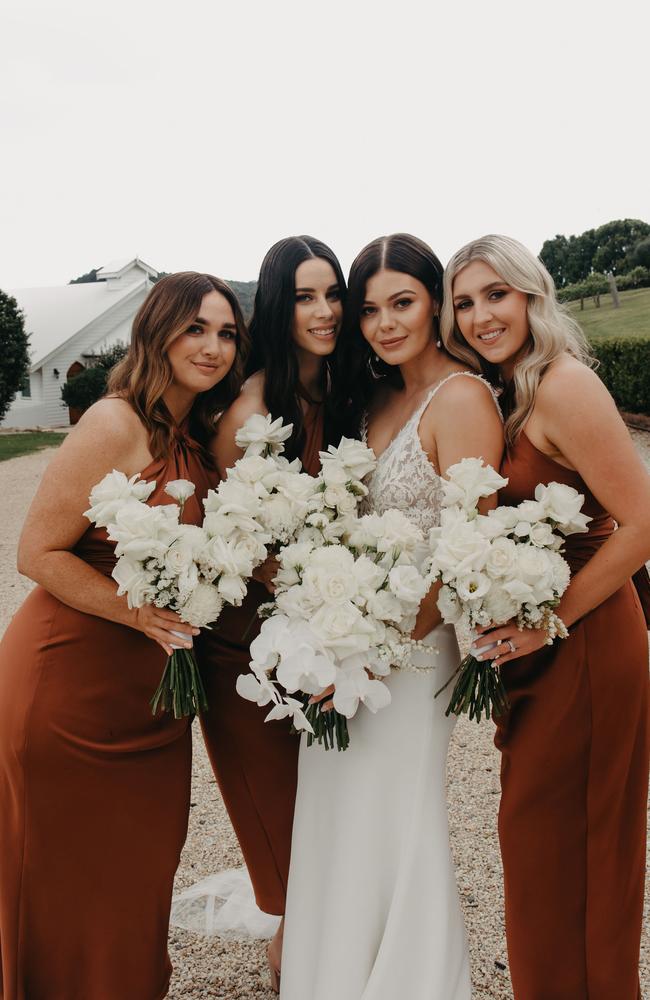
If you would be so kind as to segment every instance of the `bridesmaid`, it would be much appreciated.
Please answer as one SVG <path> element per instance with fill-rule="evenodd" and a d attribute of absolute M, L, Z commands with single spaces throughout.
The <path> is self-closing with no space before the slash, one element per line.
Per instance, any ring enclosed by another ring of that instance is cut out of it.
<path fill-rule="evenodd" d="M 109 395 L 89 409 L 49 464 L 28 514 L 19 544 L 18 569 L 38 584 L 15 615 L 0 647 L 0 997 L 4 1000 L 158 1000 L 167 994 L 171 969 L 167 951 L 167 934 L 173 879 L 187 830 L 191 764 L 190 720 L 151 715 L 149 700 L 159 681 L 175 628 L 190 640 L 195 631 L 171 612 L 147 607 L 131 611 L 110 577 L 115 555 L 104 531 L 90 526 L 83 516 L 92 486 L 113 468 L 157 482 L 150 504 L 172 502 L 162 491 L 168 481 L 184 477 L 196 483 L 196 495 L 186 503 L 184 520 L 200 523 L 203 499 L 215 476 L 207 445 L 213 432 L 212 413 L 227 406 L 239 389 L 248 337 L 237 301 L 229 286 L 209 275 L 188 272 L 167 276 L 156 284 L 135 317 L 130 351 L 110 377 Z"/>
<path fill-rule="evenodd" d="M 638 965 L 643 904 L 649 740 L 648 717 L 648 639 L 641 604 L 630 577 L 650 558 L 650 480 L 608 392 L 589 366 L 585 343 L 578 326 L 557 304 L 552 279 L 537 258 L 515 240 L 491 235 L 464 246 L 447 267 L 443 335 L 447 348 L 461 359 L 499 373 L 503 382 L 507 454 L 501 471 L 510 480 L 500 499 L 509 504 L 532 498 L 537 483 L 562 482 L 585 494 L 584 511 L 593 518 L 587 534 L 568 536 L 565 553 L 574 577 L 557 610 L 571 634 L 548 647 L 543 630 L 518 632 L 514 624 L 498 628 L 476 644 L 499 641 L 498 658 L 512 706 L 507 715 L 497 720 L 496 744 L 502 753 L 502 796 L 499 826 L 505 881 L 507 939 L 514 995 L 519 1000 L 632 1000 L 639 998 Z"/>
<path fill-rule="evenodd" d="M 220 420 L 212 449 L 221 477 L 242 454 L 235 442 L 236 432 L 252 414 L 271 414 L 293 424 L 293 433 L 285 445 L 285 455 L 291 459 L 299 456 L 306 471 L 316 475 L 320 468 L 319 451 L 342 437 L 341 408 L 334 404 L 334 391 L 338 384 L 335 348 L 340 329 L 345 282 L 338 260 L 328 247 L 310 236 L 285 238 L 271 247 L 262 263 L 250 329 L 252 353 L 242 393 Z M 249 647 L 262 625 L 256 615 L 259 605 L 268 600 L 275 569 L 271 559 L 250 586 L 242 607 L 225 609 L 216 629 L 202 634 L 198 648 L 210 710 L 201 721 L 211 762 L 250 874 L 258 906 L 268 914 L 284 914 L 297 775 L 298 742 L 286 723 L 266 724 L 258 706 L 241 698 L 235 690 L 237 676 L 249 667 Z M 268 955 L 273 987 L 278 985 L 282 939 L 282 923 L 270 946 Z"/>

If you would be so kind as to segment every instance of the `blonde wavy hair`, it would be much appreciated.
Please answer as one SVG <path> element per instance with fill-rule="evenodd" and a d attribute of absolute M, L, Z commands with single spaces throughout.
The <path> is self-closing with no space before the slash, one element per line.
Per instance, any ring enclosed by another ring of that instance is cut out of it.
<path fill-rule="evenodd" d="M 534 405 L 539 384 L 550 364 L 563 353 L 567 353 L 586 365 L 593 366 L 586 339 L 579 325 L 557 301 L 553 279 L 539 259 L 517 240 L 501 235 L 487 235 L 467 244 L 454 254 L 445 268 L 441 317 L 441 337 L 449 354 L 494 378 L 495 370 L 467 343 L 456 323 L 453 299 L 453 284 L 458 273 L 473 261 L 482 261 L 492 267 L 502 280 L 528 297 L 527 315 L 530 334 L 527 353 L 516 364 L 512 385 L 505 396 L 512 402 L 506 408 L 505 437 L 507 446 L 513 445 L 525 424 Z"/>

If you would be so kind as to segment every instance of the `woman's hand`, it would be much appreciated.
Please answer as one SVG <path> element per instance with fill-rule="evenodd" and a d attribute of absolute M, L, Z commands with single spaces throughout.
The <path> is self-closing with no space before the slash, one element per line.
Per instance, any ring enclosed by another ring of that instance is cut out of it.
<path fill-rule="evenodd" d="M 275 556 L 269 556 L 265 561 L 255 568 L 252 575 L 255 580 L 263 584 L 272 595 L 275 593 L 275 587 L 274 580 L 280 568 L 278 560 Z"/>
<path fill-rule="evenodd" d="M 477 660 L 491 660 L 495 665 L 500 666 L 504 663 L 537 651 L 547 644 L 547 632 L 542 629 L 524 629 L 520 631 L 514 620 L 505 625 L 495 628 L 489 627 L 476 629 L 480 634 L 471 647 L 471 651 Z M 479 655 L 481 648 L 492 645 L 498 643 L 497 647 Z"/>
<path fill-rule="evenodd" d="M 335 685 L 330 685 L 319 694 L 314 695 L 310 698 L 308 704 L 316 704 L 321 702 L 326 698 L 333 694 L 335 690 Z M 333 699 L 332 701 L 331 699 L 321 706 L 321 712 L 328 712 L 333 709 L 334 705 Z"/>
<path fill-rule="evenodd" d="M 145 605 L 135 610 L 135 622 L 134 627 L 159 644 L 170 657 L 174 651 L 172 646 L 184 646 L 184 648 L 192 648 L 192 637 L 199 634 L 200 630 L 181 620 L 177 613 L 155 607 L 151 605 Z M 178 636 L 171 634 L 172 630 L 183 634 L 186 638 L 186 642 Z"/>

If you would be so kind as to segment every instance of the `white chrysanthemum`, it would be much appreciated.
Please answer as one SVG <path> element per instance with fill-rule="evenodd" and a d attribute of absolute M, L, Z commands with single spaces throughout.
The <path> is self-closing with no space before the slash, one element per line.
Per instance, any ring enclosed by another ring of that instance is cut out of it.
<path fill-rule="evenodd" d="M 199 582 L 194 587 L 189 597 L 180 610 L 180 615 L 183 620 L 192 625 L 199 628 L 215 622 L 218 618 L 223 606 L 223 602 L 214 585 Z"/>

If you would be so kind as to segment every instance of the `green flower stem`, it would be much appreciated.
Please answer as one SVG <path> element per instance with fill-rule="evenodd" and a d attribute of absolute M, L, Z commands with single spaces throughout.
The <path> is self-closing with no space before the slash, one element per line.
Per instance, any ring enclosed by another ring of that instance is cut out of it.
<path fill-rule="evenodd" d="M 480 662 L 470 653 L 461 663 L 458 669 L 446 684 L 436 692 L 435 698 L 448 686 L 451 680 L 457 678 L 446 713 L 446 717 L 453 713 L 457 715 L 467 714 L 471 720 L 480 722 L 483 716 L 499 718 L 510 708 L 508 697 L 499 670 L 491 661 Z"/>
<path fill-rule="evenodd" d="M 208 709 L 207 698 L 193 650 L 183 649 L 175 650 L 168 659 L 160 682 L 150 704 L 154 716 L 160 711 L 172 711 L 176 719 L 201 713 Z"/>

